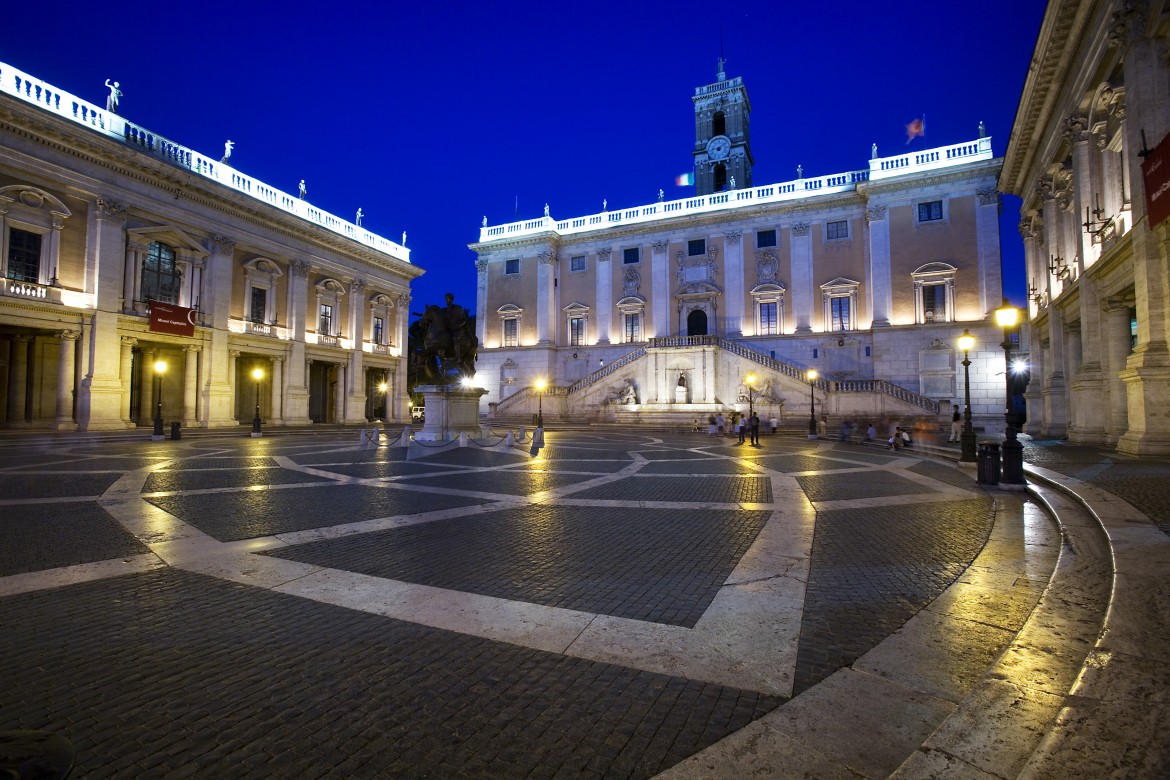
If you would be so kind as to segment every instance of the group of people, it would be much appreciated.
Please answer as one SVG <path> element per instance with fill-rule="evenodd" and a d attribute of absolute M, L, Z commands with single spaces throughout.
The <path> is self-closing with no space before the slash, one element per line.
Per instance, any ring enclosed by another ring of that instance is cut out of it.
<path fill-rule="evenodd" d="M 708 416 L 708 435 L 717 436 L 737 435 L 739 445 L 748 442 L 754 446 L 760 446 L 759 437 L 761 421 L 758 415 L 754 411 L 750 416 L 737 412 L 732 412 L 729 421 L 722 413 Z M 771 433 L 775 433 L 779 422 L 774 416 L 769 422 Z M 698 430 L 697 420 L 693 424 L 693 429 Z"/>

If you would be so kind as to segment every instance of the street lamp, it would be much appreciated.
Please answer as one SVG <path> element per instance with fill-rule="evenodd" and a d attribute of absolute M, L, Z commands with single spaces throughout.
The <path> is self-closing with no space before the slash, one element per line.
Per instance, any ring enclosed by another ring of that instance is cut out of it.
<path fill-rule="evenodd" d="M 382 397 L 379 410 L 381 413 L 379 417 L 384 423 L 386 416 L 386 394 L 388 390 L 388 383 L 385 381 L 381 381 L 377 387 L 378 390 Z"/>
<path fill-rule="evenodd" d="M 537 427 L 543 428 L 542 402 L 543 392 L 546 386 L 545 380 L 541 379 L 536 381 L 535 385 L 538 395 L 538 410 Z"/>
<path fill-rule="evenodd" d="M 1006 427 L 1005 438 L 1002 448 L 1002 472 L 1001 483 L 1012 485 L 1026 485 L 1023 470 L 1022 444 L 1017 440 L 1016 417 L 1012 398 L 1011 355 L 1012 344 L 1009 331 L 1016 326 L 1019 320 L 1019 309 L 1012 306 L 1005 297 L 1002 307 L 995 310 L 996 323 L 1004 330 L 1004 339 L 1001 345 L 1005 352 L 1005 387 L 1006 395 L 1005 418 Z"/>
<path fill-rule="evenodd" d="M 753 397 L 754 383 L 756 380 L 754 373 L 750 373 L 746 376 L 745 381 L 748 389 L 749 401 L 749 418 L 754 415 Z"/>
<path fill-rule="evenodd" d="M 252 375 L 255 381 L 256 387 L 256 399 L 255 412 L 253 420 L 251 436 L 256 437 L 262 436 L 260 410 L 260 387 L 264 372 L 262 368 L 257 367 L 252 370 Z"/>
<path fill-rule="evenodd" d="M 806 374 L 807 379 L 810 384 L 810 400 L 811 398 L 809 429 L 808 434 L 809 439 L 817 439 L 817 423 L 815 413 L 815 383 L 819 373 L 814 369 L 809 369 Z"/>
<path fill-rule="evenodd" d="M 153 367 L 157 383 L 157 403 L 153 429 L 152 440 L 162 440 L 164 437 L 163 428 L 162 405 L 162 379 L 167 367 L 167 363 L 160 359 L 155 362 Z"/>
<path fill-rule="evenodd" d="M 960 462 L 976 462 L 976 438 L 972 427 L 971 414 L 969 367 L 971 363 L 969 359 L 969 351 L 974 346 L 975 340 L 966 328 L 958 340 L 959 347 L 963 352 L 964 358 L 962 362 L 964 369 L 965 401 L 964 425 L 960 440 L 961 444 L 961 451 Z"/>

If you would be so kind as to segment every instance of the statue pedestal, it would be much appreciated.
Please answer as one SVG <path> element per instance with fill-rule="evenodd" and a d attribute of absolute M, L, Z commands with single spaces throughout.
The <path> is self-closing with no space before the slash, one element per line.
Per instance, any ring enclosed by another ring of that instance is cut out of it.
<path fill-rule="evenodd" d="M 675 391 L 675 404 L 683 404 L 687 403 L 687 390 L 686 386 L 676 386 Z"/>
<path fill-rule="evenodd" d="M 415 392 L 421 393 L 425 400 L 425 422 L 423 428 L 413 435 L 417 441 L 447 441 L 458 439 L 461 433 L 466 433 L 475 439 L 481 436 L 481 426 L 479 420 L 479 398 L 488 393 L 487 389 L 476 387 L 423 385 L 415 388 Z"/>

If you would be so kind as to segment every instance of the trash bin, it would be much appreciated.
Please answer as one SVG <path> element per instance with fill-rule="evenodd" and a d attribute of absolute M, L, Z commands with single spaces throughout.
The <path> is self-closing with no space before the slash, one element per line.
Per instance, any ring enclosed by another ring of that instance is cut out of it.
<path fill-rule="evenodd" d="M 171 422 L 171 429 L 170 438 L 173 440 L 181 440 L 181 422 Z"/>
<path fill-rule="evenodd" d="M 977 482 L 981 484 L 996 485 L 1000 483 L 1001 471 L 1000 444 L 991 442 L 979 443 L 977 467 Z"/>
<path fill-rule="evenodd" d="M 538 422 L 538 414 L 533 413 L 532 418 L 532 425 L 533 427 L 537 427 L 539 423 Z"/>

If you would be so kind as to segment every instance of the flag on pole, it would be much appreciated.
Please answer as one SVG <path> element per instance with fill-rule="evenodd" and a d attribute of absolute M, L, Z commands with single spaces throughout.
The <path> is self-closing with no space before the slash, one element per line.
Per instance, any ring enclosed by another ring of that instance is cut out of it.
<path fill-rule="evenodd" d="M 925 120 L 924 117 L 919 119 L 915 119 L 910 123 L 906 125 L 907 141 L 907 145 L 916 137 L 924 137 L 925 131 Z"/>
<path fill-rule="evenodd" d="M 675 184 L 678 186 L 689 186 L 694 184 L 694 176 L 693 171 L 679 175 L 676 179 Z"/>

